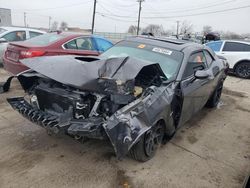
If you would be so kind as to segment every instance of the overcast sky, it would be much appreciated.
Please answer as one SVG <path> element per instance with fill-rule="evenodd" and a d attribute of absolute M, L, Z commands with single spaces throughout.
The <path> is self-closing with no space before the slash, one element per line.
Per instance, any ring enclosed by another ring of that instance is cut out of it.
<path fill-rule="evenodd" d="M 201 31 L 204 25 L 211 25 L 214 30 L 218 30 L 231 31 L 239 33 L 250 33 L 250 0 L 146 0 L 142 3 L 141 24 L 142 28 L 151 23 L 163 25 L 164 29 L 171 29 L 176 28 L 176 20 L 182 21 L 186 20 L 192 23 L 195 31 Z M 52 16 L 52 21 L 66 21 L 70 27 L 91 28 L 93 5 L 93 0 L 10 0 L 0 0 L 0 7 L 12 9 L 12 20 L 13 24 L 22 26 L 24 25 L 23 12 L 27 12 L 27 24 L 32 27 L 48 27 L 49 23 L 49 16 Z M 136 25 L 138 14 L 138 4 L 137 0 L 98 0 L 96 12 L 97 10 L 95 29 L 96 31 L 115 32 L 126 32 L 129 26 L 132 24 Z M 210 14 L 212 12 L 216 12 L 218 13 Z"/>

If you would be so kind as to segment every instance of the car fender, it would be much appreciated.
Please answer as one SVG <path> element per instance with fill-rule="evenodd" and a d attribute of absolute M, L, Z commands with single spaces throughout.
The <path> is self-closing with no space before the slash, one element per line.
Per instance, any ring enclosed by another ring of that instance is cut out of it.
<path fill-rule="evenodd" d="M 162 87 L 158 88 L 153 86 L 153 92 L 146 97 L 142 97 L 129 104 L 118 111 L 112 116 L 110 118 L 103 126 L 113 146 L 115 151 L 118 158 L 119 159 L 125 156 L 128 152 L 137 142 L 145 132 L 147 132 L 154 124 L 163 119 L 167 123 L 166 127 L 167 131 L 173 133 L 175 129 L 173 121 L 169 121 L 169 116 L 172 116 L 171 109 L 171 102 L 173 98 L 173 93 L 171 89 L 167 90 Z M 169 122 L 173 122 L 170 126 Z"/>

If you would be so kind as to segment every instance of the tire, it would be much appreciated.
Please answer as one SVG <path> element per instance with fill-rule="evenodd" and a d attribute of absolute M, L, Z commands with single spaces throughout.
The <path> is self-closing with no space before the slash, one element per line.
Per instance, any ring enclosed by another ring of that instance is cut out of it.
<path fill-rule="evenodd" d="M 209 108 L 213 108 L 217 106 L 220 100 L 221 95 L 223 87 L 223 81 L 220 81 L 217 86 L 211 97 L 210 97 L 205 106 Z"/>
<path fill-rule="evenodd" d="M 235 71 L 236 75 L 241 78 L 250 78 L 250 62 L 242 62 L 240 63 L 236 66 Z"/>
<path fill-rule="evenodd" d="M 141 162 L 145 162 L 153 158 L 158 148 L 161 144 L 163 140 L 165 132 L 165 125 L 162 123 L 158 123 L 154 126 L 143 135 L 142 136 L 140 140 L 130 149 L 130 156 L 134 159 Z"/>

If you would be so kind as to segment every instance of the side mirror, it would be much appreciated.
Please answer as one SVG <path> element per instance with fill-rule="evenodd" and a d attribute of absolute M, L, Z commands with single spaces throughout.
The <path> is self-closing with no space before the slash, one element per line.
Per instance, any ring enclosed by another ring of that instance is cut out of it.
<path fill-rule="evenodd" d="M 2 38 L 0 38 L 0 43 L 4 43 L 8 42 L 6 39 Z"/>
<path fill-rule="evenodd" d="M 198 79 L 205 79 L 209 77 L 209 75 L 207 71 L 205 70 L 197 70 L 194 74 L 195 78 Z"/>

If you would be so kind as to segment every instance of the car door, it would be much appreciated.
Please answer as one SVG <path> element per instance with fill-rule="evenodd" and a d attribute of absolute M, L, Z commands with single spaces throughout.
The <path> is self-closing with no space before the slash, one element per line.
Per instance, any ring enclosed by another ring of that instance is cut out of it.
<path fill-rule="evenodd" d="M 92 37 L 81 37 L 69 41 L 63 45 L 64 51 L 63 53 L 69 54 L 80 55 L 99 55 L 99 53 L 95 48 L 93 41 L 91 38 Z"/>
<path fill-rule="evenodd" d="M 232 69 L 237 62 L 244 59 L 249 59 L 250 57 L 250 45 L 238 42 L 230 41 L 226 41 L 222 49 L 222 51 L 217 55 L 221 55 L 226 58 L 229 64 L 229 67 Z"/>
<path fill-rule="evenodd" d="M 184 72 L 183 78 L 180 85 L 183 99 L 182 110 L 181 114 L 180 125 L 186 122 L 187 121 L 197 112 L 205 105 L 210 95 L 213 88 L 212 87 L 212 79 L 210 78 L 200 79 L 196 79 L 194 75 L 194 73 L 198 70 L 208 70 L 209 68 L 207 64 L 205 55 L 203 51 L 199 51 L 190 55 L 187 65 Z"/>

